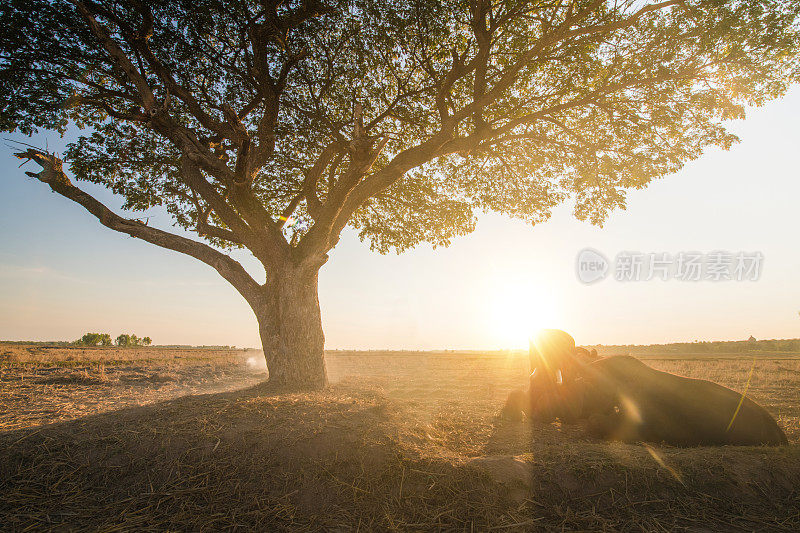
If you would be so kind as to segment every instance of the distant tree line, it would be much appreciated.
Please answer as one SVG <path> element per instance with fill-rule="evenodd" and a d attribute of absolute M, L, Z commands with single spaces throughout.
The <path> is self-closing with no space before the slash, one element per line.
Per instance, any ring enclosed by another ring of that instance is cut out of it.
<path fill-rule="evenodd" d="M 121 334 L 115 339 L 113 343 L 110 335 L 106 333 L 90 333 L 85 334 L 72 344 L 79 346 L 111 346 L 114 344 L 121 347 L 142 346 L 147 346 L 151 345 L 152 341 L 150 337 L 145 337 L 141 338 L 134 334 Z"/>
<path fill-rule="evenodd" d="M 800 352 L 800 339 L 780 339 L 758 340 L 751 336 L 749 340 L 735 341 L 697 341 L 689 343 L 679 343 L 644 345 L 597 345 L 596 348 L 601 355 L 607 355 L 613 353 L 650 354 L 661 354 L 673 352 L 678 353 L 706 353 L 710 354 L 721 353 L 761 353 L 784 352 Z"/>
<path fill-rule="evenodd" d="M 158 348 L 171 349 L 193 349 L 216 350 L 236 350 L 237 348 L 235 345 L 229 346 L 231 345 L 181 345 L 175 344 L 169 345 L 161 344 Z M 248 350 L 248 348 L 238 348 L 243 350 Z"/>

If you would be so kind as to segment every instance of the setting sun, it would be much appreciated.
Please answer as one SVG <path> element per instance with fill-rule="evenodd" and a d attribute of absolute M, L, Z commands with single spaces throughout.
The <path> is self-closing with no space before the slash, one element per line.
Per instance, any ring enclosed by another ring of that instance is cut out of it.
<path fill-rule="evenodd" d="M 504 348 L 528 348 L 528 339 L 534 332 L 557 323 L 560 315 L 560 308 L 557 300 L 550 290 L 533 280 L 517 279 L 506 279 L 497 279 L 492 294 L 491 319 L 493 327 L 493 335 L 499 345 Z"/>

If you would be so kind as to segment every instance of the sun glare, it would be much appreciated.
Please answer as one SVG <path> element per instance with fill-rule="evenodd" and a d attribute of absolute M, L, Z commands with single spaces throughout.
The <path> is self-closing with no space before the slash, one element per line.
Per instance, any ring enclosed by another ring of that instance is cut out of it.
<path fill-rule="evenodd" d="M 529 337 L 540 329 L 553 326 L 558 317 L 560 310 L 558 304 L 551 291 L 531 281 L 525 280 L 504 280 L 497 283 L 492 295 L 493 302 L 491 307 L 494 338 L 500 347 L 513 349 L 520 348 L 527 348 Z"/>

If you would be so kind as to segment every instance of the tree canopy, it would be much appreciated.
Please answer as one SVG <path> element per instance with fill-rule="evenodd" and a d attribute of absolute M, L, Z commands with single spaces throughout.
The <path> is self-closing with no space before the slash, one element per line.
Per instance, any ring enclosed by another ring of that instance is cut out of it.
<path fill-rule="evenodd" d="M 425 240 L 439 246 L 474 228 L 476 210 L 493 210 L 533 222 L 545 220 L 553 207 L 569 195 L 576 199 L 575 216 L 601 224 L 611 209 L 624 206 L 626 189 L 643 187 L 654 178 L 673 172 L 708 145 L 728 146 L 736 139 L 722 127 L 722 120 L 743 117 L 744 107 L 780 95 L 796 73 L 798 2 L 786 1 L 444 1 L 372 1 L 121 1 L 12 0 L 1 9 L 0 24 L 16 29 L 0 37 L 0 128 L 30 133 L 39 127 L 64 131 L 71 123 L 88 129 L 64 154 L 75 177 L 105 186 L 125 197 L 125 208 L 140 210 L 162 204 L 182 227 L 195 231 L 214 245 L 249 247 L 257 256 L 272 253 L 256 241 L 284 240 L 291 246 L 328 250 L 348 223 L 380 251 L 405 249 Z"/>
<path fill-rule="evenodd" d="M 96 346 L 100 345 L 105 346 L 110 346 L 112 343 L 110 335 L 106 333 L 101 334 L 89 332 L 85 334 L 79 339 L 74 343 L 81 346 Z"/>
<path fill-rule="evenodd" d="M 115 339 L 115 343 L 119 346 L 123 347 L 138 346 L 149 346 L 152 342 L 150 337 L 139 338 L 136 334 L 126 334 L 122 333 Z"/>

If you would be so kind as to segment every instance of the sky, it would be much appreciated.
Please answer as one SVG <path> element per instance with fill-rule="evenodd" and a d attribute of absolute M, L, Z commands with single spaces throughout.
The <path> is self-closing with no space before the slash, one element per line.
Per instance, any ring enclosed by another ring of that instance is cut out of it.
<path fill-rule="evenodd" d="M 327 349 L 491 349 L 523 347 L 530 333 L 543 326 L 570 331 L 579 344 L 641 344 L 706 340 L 732 340 L 800 337 L 800 129 L 800 89 L 794 88 L 784 98 L 748 112 L 748 118 L 728 125 L 742 140 L 729 151 L 711 149 L 676 174 L 654 181 L 646 189 L 629 192 L 627 210 L 613 212 L 602 229 L 574 219 L 569 202 L 556 210 L 548 222 L 534 226 L 494 214 L 481 214 L 475 233 L 455 240 L 449 248 L 422 246 L 401 255 L 378 255 L 348 229 L 320 273 L 320 296 Z M 244 300 L 211 268 L 195 260 L 106 229 L 79 206 L 49 191 L 49 187 L 24 175 L 24 170 L 39 170 L 33 163 L 19 170 L 12 147 L 0 143 L 0 340 L 75 340 L 87 331 L 146 334 L 157 344 L 260 346 L 256 321 Z M 649 254 L 710 253 L 716 251 L 762 255 L 756 280 L 617 280 L 618 254 Z M 576 273 L 577 255 L 587 247 L 598 251 L 610 261 L 607 277 L 592 284 L 583 283 Z M 7 137 L 59 150 L 75 136 L 39 135 L 30 140 L 16 134 Z M 79 185 L 119 212 L 120 199 L 100 188 L 83 182 Z M 168 230 L 172 222 L 164 211 L 150 210 L 151 224 Z M 232 254 L 255 273 L 255 262 L 242 251 Z"/>

